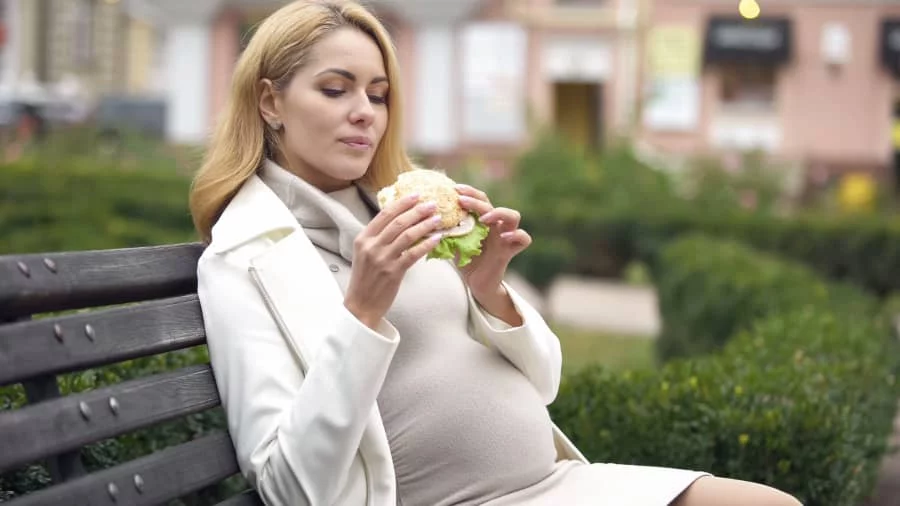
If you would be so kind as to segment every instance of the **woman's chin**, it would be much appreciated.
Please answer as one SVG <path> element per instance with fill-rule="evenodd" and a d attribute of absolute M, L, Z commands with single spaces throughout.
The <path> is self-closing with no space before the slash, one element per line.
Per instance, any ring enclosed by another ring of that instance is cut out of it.
<path fill-rule="evenodd" d="M 336 182 L 341 182 L 349 185 L 365 176 L 368 170 L 368 165 L 362 165 L 358 163 L 348 163 L 339 168 L 336 167 L 326 172 L 328 177 Z"/>

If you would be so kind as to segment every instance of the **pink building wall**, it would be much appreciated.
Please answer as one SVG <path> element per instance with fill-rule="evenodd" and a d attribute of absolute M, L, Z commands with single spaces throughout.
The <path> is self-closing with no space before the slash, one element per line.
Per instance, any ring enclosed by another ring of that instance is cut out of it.
<path fill-rule="evenodd" d="M 786 4 L 762 3 L 763 16 L 786 16 L 791 20 L 794 44 L 790 61 L 779 69 L 776 79 L 776 114 L 783 133 L 779 154 L 799 161 L 822 161 L 832 164 L 867 168 L 888 165 L 891 154 L 891 115 L 896 88 L 895 79 L 882 68 L 879 58 L 881 20 L 888 16 L 900 16 L 900 6 L 855 3 L 819 5 L 807 3 Z M 699 127 L 695 131 L 683 133 L 663 133 L 644 130 L 643 137 L 664 150 L 680 153 L 714 149 L 709 140 L 708 129 L 720 110 L 721 73 L 713 66 L 702 71 Z M 699 1 L 678 3 L 657 2 L 652 19 L 654 25 L 676 23 L 692 27 L 702 36 L 706 28 L 706 17 L 712 14 L 737 15 L 732 5 L 712 5 Z M 840 22 L 849 30 L 852 50 L 849 62 L 836 70 L 825 63 L 821 53 L 821 34 L 823 26 L 830 22 Z"/>
<path fill-rule="evenodd" d="M 234 69 L 239 48 L 239 29 L 243 16 L 239 11 L 232 9 L 225 9 L 214 18 L 211 31 L 212 43 L 211 48 L 210 95 L 210 126 L 214 125 L 219 114 L 225 105 L 230 89 L 231 79 Z"/>
<path fill-rule="evenodd" d="M 545 124 L 553 121 L 554 83 L 545 76 L 542 60 L 543 44 L 547 38 L 562 35 L 589 35 L 606 41 L 612 49 L 612 72 L 602 84 L 602 128 L 605 133 L 611 132 L 625 108 L 630 106 L 622 101 L 618 72 L 622 49 L 622 36 L 615 28 L 591 29 L 539 23 L 527 26 L 528 34 L 526 81 L 523 85 L 530 113 L 540 122 Z M 231 8 L 222 11 L 213 18 L 211 30 L 212 42 L 209 125 L 213 125 L 222 109 L 230 89 L 231 78 L 239 49 L 239 29 L 246 15 L 239 10 Z M 376 12 L 391 32 L 400 62 L 405 108 L 403 121 L 406 138 L 413 139 L 419 127 L 416 123 L 416 101 L 415 93 L 417 80 L 428 77 L 418 75 L 416 39 L 416 26 L 404 21 L 401 15 L 387 11 Z M 462 142 L 442 159 L 449 162 L 460 161 L 470 154 L 477 153 L 496 158 L 504 158 L 526 146 L 531 141 L 526 134 L 519 142 L 502 145 L 487 145 L 474 142 Z M 484 0 L 480 8 L 465 21 L 508 20 L 508 3 L 503 0 Z M 459 111 L 463 111 L 462 80 L 459 76 L 460 85 L 453 92 L 453 127 L 459 139 L 463 139 L 462 122 Z M 595 6 L 587 10 L 591 15 L 615 17 L 615 10 L 622 0 L 614 0 L 600 9 Z M 560 9 L 554 0 L 522 0 L 518 5 L 529 5 L 535 9 Z M 456 50 L 454 71 L 458 77 L 462 72 L 461 52 Z"/>

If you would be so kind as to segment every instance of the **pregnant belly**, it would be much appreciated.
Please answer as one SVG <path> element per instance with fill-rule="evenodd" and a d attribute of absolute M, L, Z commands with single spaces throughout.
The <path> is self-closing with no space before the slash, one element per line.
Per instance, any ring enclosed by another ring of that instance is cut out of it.
<path fill-rule="evenodd" d="M 556 457 L 549 415 L 539 396 L 527 379 L 503 357 L 473 341 L 467 341 L 449 353 L 429 354 L 432 359 L 419 358 L 403 370 L 389 375 L 379 400 L 398 478 L 400 498 L 405 506 L 479 503 L 534 484 L 551 473 Z"/>

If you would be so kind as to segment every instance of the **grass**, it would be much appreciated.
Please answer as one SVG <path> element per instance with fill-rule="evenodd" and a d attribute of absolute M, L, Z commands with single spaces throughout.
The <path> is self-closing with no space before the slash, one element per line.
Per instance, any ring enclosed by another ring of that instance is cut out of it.
<path fill-rule="evenodd" d="M 647 369 L 656 367 L 654 345 L 653 338 L 616 335 L 593 331 L 587 331 L 556 325 L 554 329 L 560 339 L 563 357 L 563 374 L 574 372 L 587 365 L 598 364 L 613 370 L 640 369 Z"/>

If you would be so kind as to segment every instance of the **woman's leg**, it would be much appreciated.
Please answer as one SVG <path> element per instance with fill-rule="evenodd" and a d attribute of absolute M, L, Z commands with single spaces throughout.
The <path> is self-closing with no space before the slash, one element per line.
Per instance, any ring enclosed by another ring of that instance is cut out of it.
<path fill-rule="evenodd" d="M 790 495 L 769 486 L 751 482 L 710 476 L 705 476 L 697 480 L 689 487 L 673 502 L 670 506 L 801 506 L 800 502 Z"/>

